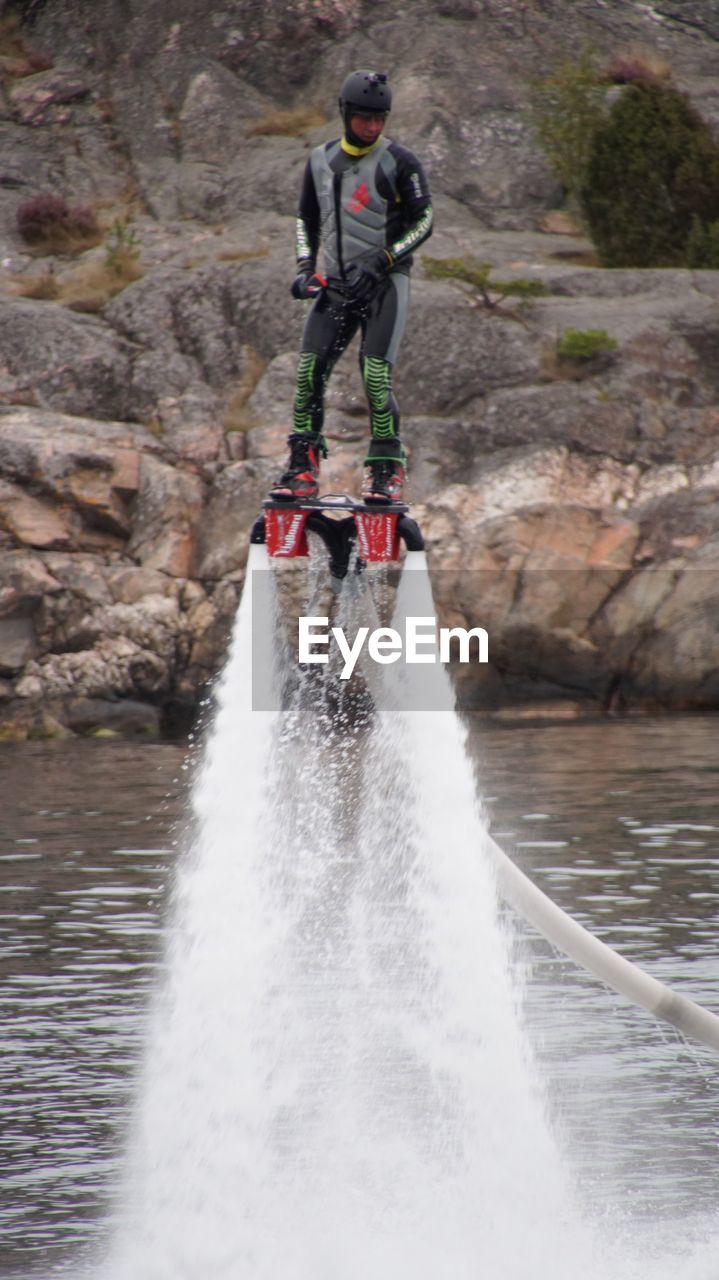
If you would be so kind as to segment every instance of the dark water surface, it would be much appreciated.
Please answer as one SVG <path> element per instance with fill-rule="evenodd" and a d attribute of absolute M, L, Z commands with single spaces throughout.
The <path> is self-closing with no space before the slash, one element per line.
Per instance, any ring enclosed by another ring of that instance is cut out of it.
<path fill-rule="evenodd" d="M 0 746 L 0 956 L 0 1273 L 22 1274 L 75 1251 L 100 1232 L 109 1207 L 132 1090 L 132 1069 L 140 1052 L 147 1000 L 162 961 L 160 939 L 162 909 L 174 859 L 172 828 L 185 810 L 187 785 L 182 767 L 184 751 L 176 746 L 89 742 Z"/>
<path fill-rule="evenodd" d="M 561 726 L 473 734 L 481 791 L 496 840 L 557 904 L 610 946 L 666 984 L 719 1014 L 719 719 L 708 717 Z M 557 1129 L 562 1135 L 585 1202 L 595 1213 L 651 1223 L 658 1254 L 675 1251 L 678 1235 L 704 1234 L 712 1221 L 719 1228 L 719 1059 L 714 1051 L 684 1039 L 679 1033 L 611 992 L 512 917 L 511 926 L 519 939 L 518 956 L 528 967 L 524 1012 Z"/>
<path fill-rule="evenodd" d="M 189 776 L 182 747 L 106 741 L 0 746 L 0 1049 L 0 1276 L 50 1275 L 107 1232 L 151 993 L 162 968 L 162 933 L 174 865 L 186 818 Z M 565 910 L 648 971 L 719 1013 L 719 719 L 690 719 L 493 730 L 474 723 L 470 733 L 482 789 L 496 839 Z M 719 1149 L 719 1084 L 716 1054 L 688 1042 L 608 991 L 515 923 L 518 967 L 525 973 L 524 1014 L 553 1115 L 583 1195 L 597 1213 L 658 1222 L 657 1236 L 705 1224 L 715 1214 Z"/>

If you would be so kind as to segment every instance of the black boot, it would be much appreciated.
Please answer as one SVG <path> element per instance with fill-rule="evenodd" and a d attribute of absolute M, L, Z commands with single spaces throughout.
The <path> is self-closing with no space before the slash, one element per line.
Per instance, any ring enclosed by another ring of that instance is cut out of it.
<path fill-rule="evenodd" d="M 320 456 L 326 456 L 326 450 L 322 436 L 316 433 L 294 432 L 289 435 L 290 454 L 287 467 L 277 483 L 270 491 L 270 497 L 275 500 L 284 501 L 313 499 L 317 496 L 320 467 Z"/>
<path fill-rule="evenodd" d="M 406 470 L 406 454 L 399 437 L 391 437 L 387 439 L 371 439 L 367 457 L 365 459 L 365 470 L 362 488 L 362 499 L 369 504 L 385 504 L 402 501 L 403 486 Z"/>

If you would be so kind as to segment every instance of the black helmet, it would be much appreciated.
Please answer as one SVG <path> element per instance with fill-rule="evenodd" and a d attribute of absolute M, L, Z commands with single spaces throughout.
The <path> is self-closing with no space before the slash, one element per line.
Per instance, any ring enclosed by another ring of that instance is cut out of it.
<path fill-rule="evenodd" d="M 354 112 L 390 113 L 392 96 L 386 72 L 376 72 L 368 70 L 356 70 L 347 77 L 341 87 L 339 101 L 340 112 L 346 126 L 350 117 Z"/>

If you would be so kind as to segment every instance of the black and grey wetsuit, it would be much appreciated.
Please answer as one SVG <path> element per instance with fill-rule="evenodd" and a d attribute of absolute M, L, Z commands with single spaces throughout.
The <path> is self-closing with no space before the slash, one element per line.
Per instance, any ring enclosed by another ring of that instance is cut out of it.
<path fill-rule="evenodd" d="M 411 267 L 412 253 L 432 232 L 432 213 L 428 184 L 420 162 L 407 148 L 382 137 L 370 148 L 361 150 L 339 140 L 315 148 L 305 170 L 297 227 L 297 258 L 316 261 L 321 238 L 323 253 L 324 275 L 332 282 L 343 282 L 348 264 L 370 250 L 388 248 L 397 262 L 395 269 L 407 273 Z"/>
<path fill-rule="evenodd" d="M 305 170 L 297 224 L 297 259 L 316 267 L 321 246 L 323 259 L 319 267 L 328 283 L 311 310 L 304 331 L 295 402 L 294 430 L 322 433 L 324 389 L 332 368 L 358 330 L 362 331 L 360 363 L 370 409 L 372 435 L 375 439 L 397 437 L 399 417 L 391 386 L 391 373 L 406 321 L 409 297 L 409 276 L 413 253 L 432 232 L 432 206 L 427 180 L 419 160 L 406 148 L 382 136 L 371 148 L 359 149 L 340 139 L 314 149 Z M 355 304 L 344 291 L 347 266 L 366 254 L 387 249 L 393 265 L 370 303 Z"/>

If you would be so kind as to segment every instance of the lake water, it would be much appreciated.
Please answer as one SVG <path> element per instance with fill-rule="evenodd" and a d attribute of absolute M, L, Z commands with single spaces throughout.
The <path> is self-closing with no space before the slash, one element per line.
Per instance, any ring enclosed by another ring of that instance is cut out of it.
<path fill-rule="evenodd" d="M 0 1277 L 73 1275 L 109 1233 L 152 994 L 163 981 L 163 936 L 176 861 L 185 844 L 191 768 L 180 745 L 64 741 L 0 747 L 0 930 L 1 936 Z M 650 973 L 719 1013 L 719 735 L 713 718 L 501 729 L 471 721 L 470 738 L 479 784 L 496 839 L 562 908 Z M 615 996 L 507 915 L 514 938 L 517 988 L 541 1086 L 578 1193 L 593 1221 L 653 1240 L 646 1277 L 662 1274 L 661 1259 L 715 1233 L 719 1152 L 719 1081 L 716 1056 Z M 714 1264 L 690 1273 L 703 1278 L 719 1274 L 719 1249 Z"/>

